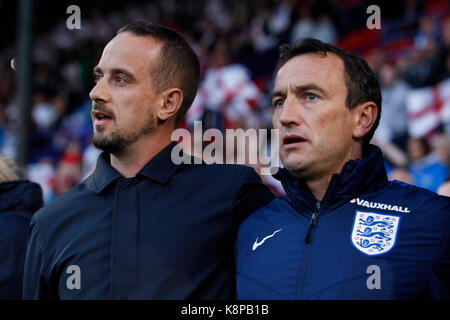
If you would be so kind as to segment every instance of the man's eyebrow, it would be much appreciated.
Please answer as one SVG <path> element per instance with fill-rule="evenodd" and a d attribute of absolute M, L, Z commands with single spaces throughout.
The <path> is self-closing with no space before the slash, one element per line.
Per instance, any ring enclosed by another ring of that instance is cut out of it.
<path fill-rule="evenodd" d="M 276 91 L 272 93 L 271 96 L 271 100 L 272 100 L 276 97 L 285 96 L 285 94 L 281 91 Z"/>
<path fill-rule="evenodd" d="M 298 93 L 299 92 L 303 92 L 311 90 L 314 90 L 320 92 L 322 95 L 327 96 L 327 94 L 324 89 L 323 89 L 315 84 L 311 83 L 303 85 L 297 86 L 296 86 L 293 91 Z"/>
<path fill-rule="evenodd" d="M 124 75 L 132 81 L 136 81 L 136 79 L 134 75 L 129 71 L 125 69 L 121 68 L 113 68 L 111 69 L 111 73 L 112 75 L 116 75 L 120 74 Z"/>
<path fill-rule="evenodd" d="M 312 90 L 319 92 L 326 97 L 327 95 L 326 91 L 317 85 L 312 83 L 308 83 L 308 84 L 296 86 L 293 88 L 293 92 L 297 93 Z M 287 95 L 282 91 L 279 90 L 274 92 L 271 95 L 271 100 L 272 100 L 276 97 L 282 97 Z"/>
<path fill-rule="evenodd" d="M 134 75 L 129 71 L 125 69 L 121 68 L 112 68 L 111 70 L 111 74 L 114 75 L 122 74 L 129 78 L 131 81 L 135 81 L 136 79 Z M 93 70 L 93 74 L 103 74 L 103 70 L 98 66 L 95 66 Z"/>
<path fill-rule="evenodd" d="M 99 74 L 103 74 L 103 73 L 102 69 L 98 66 L 95 66 L 92 73 L 94 74 L 92 75 Z"/>

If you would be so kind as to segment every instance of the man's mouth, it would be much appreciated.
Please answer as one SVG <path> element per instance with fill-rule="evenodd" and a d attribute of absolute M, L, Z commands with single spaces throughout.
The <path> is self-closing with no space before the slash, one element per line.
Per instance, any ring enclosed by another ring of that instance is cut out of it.
<path fill-rule="evenodd" d="M 302 142 L 304 142 L 308 141 L 304 138 L 298 135 L 292 134 L 288 134 L 283 137 L 283 148 L 285 149 L 289 149 L 298 147 Z"/>
<path fill-rule="evenodd" d="M 99 126 L 105 125 L 106 124 L 110 122 L 113 118 L 110 114 L 103 112 L 94 110 L 92 112 L 94 123 L 94 125 Z"/>

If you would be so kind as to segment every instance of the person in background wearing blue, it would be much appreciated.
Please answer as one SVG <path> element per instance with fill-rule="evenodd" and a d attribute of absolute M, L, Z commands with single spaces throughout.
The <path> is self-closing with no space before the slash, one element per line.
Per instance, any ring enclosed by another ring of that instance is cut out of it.
<path fill-rule="evenodd" d="M 172 153 L 180 154 L 180 149 L 171 139 L 172 132 L 183 118 L 195 97 L 199 79 L 199 60 L 184 38 L 173 30 L 153 23 L 137 22 L 123 27 L 106 46 L 93 74 L 96 83 L 90 94 L 92 102 L 93 144 L 104 151 L 98 158 L 95 171 L 80 184 L 56 199 L 36 213 L 32 219 L 26 259 L 23 290 L 25 299 L 232 299 L 235 295 L 235 271 L 233 252 L 238 225 L 253 211 L 272 200 L 273 196 L 253 169 L 245 166 L 195 163 L 174 163 Z"/>
<path fill-rule="evenodd" d="M 20 300 L 22 297 L 22 286 L 26 245 L 27 233 L 32 215 L 43 206 L 43 197 L 41 187 L 37 184 L 26 180 L 25 172 L 12 159 L 0 157 L 0 300 Z"/>
<path fill-rule="evenodd" d="M 396 181 L 388 181 L 380 149 L 369 143 L 379 122 L 381 110 L 381 97 L 379 85 L 375 75 L 364 60 L 337 47 L 312 39 L 303 39 L 290 46 L 281 46 L 272 98 L 274 111 L 273 126 L 280 131 L 280 156 L 284 165 L 274 176 L 282 182 L 287 195 L 285 199 L 276 199 L 259 209 L 243 222 L 239 231 L 235 251 L 237 270 L 237 299 L 450 299 L 450 199 L 427 190 Z"/>
<path fill-rule="evenodd" d="M 436 192 L 441 184 L 444 182 L 447 175 L 447 169 L 445 165 L 439 161 L 439 159 L 436 154 L 432 152 L 430 144 L 425 137 L 420 138 L 409 138 L 407 144 L 408 154 L 410 158 L 409 170 L 411 174 L 412 180 L 414 185 L 423 188 Z"/>

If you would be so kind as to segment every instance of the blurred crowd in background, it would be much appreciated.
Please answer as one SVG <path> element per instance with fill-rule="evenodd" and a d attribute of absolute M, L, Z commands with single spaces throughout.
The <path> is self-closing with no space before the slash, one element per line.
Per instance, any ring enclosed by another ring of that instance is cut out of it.
<path fill-rule="evenodd" d="M 62 15 L 61 21 L 35 36 L 33 58 L 32 128 L 30 157 L 26 169 L 29 179 L 40 184 L 43 190 L 44 202 L 48 203 L 80 182 L 93 170 L 99 152 L 90 142 L 92 130 L 89 93 L 93 86 L 92 70 L 99 60 L 104 46 L 120 27 L 132 21 L 143 20 L 162 24 L 172 28 L 184 35 L 199 56 L 201 67 L 201 81 L 197 96 L 181 127 L 192 129 L 195 120 L 203 120 L 203 129 L 212 128 L 271 128 L 272 109 L 269 98 L 273 83 L 273 69 L 278 56 L 278 46 L 283 43 L 292 43 L 301 37 L 313 37 L 336 45 L 364 57 L 379 78 L 383 101 L 380 125 L 372 142 L 380 146 L 384 152 L 389 178 L 399 180 L 435 191 L 449 175 L 450 161 L 450 3 L 446 0 L 363 1 L 359 0 L 299 1 L 291 0 L 188 0 L 130 1 L 115 10 L 100 10 L 81 5 L 81 30 L 68 30 L 65 21 L 68 15 Z M 11 65 L 15 48 L 13 43 L 0 49 L 0 155 L 16 159 L 19 115 L 15 97 L 16 77 Z M 381 29 L 367 29 L 366 22 L 369 16 L 365 9 L 372 4 L 378 4 L 381 10 Z M 261 176 L 276 194 L 282 195 L 282 189 L 271 176 Z"/>

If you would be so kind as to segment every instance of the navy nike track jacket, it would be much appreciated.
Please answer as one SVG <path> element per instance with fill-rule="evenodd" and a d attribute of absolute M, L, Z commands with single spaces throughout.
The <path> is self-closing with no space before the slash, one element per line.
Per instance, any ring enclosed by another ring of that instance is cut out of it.
<path fill-rule="evenodd" d="M 284 169 L 280 169 L 275 177 L 281 181 L 287 193 L 286 199 L 275 199 L 251 215 L 240 227 L 235 249 L 237 269 L 237 299 L 450 299 L 450 198 L 437 195 L 433 192 L 396 181 L 388 182 L 381 153 L 377 147 L 371 145 L 368 155 L 362 160 L 351 160 L 346 163 L 341 173 L 333 175 L 324 199 L 319 203 L 305 184 L 292 176 Z"/>

